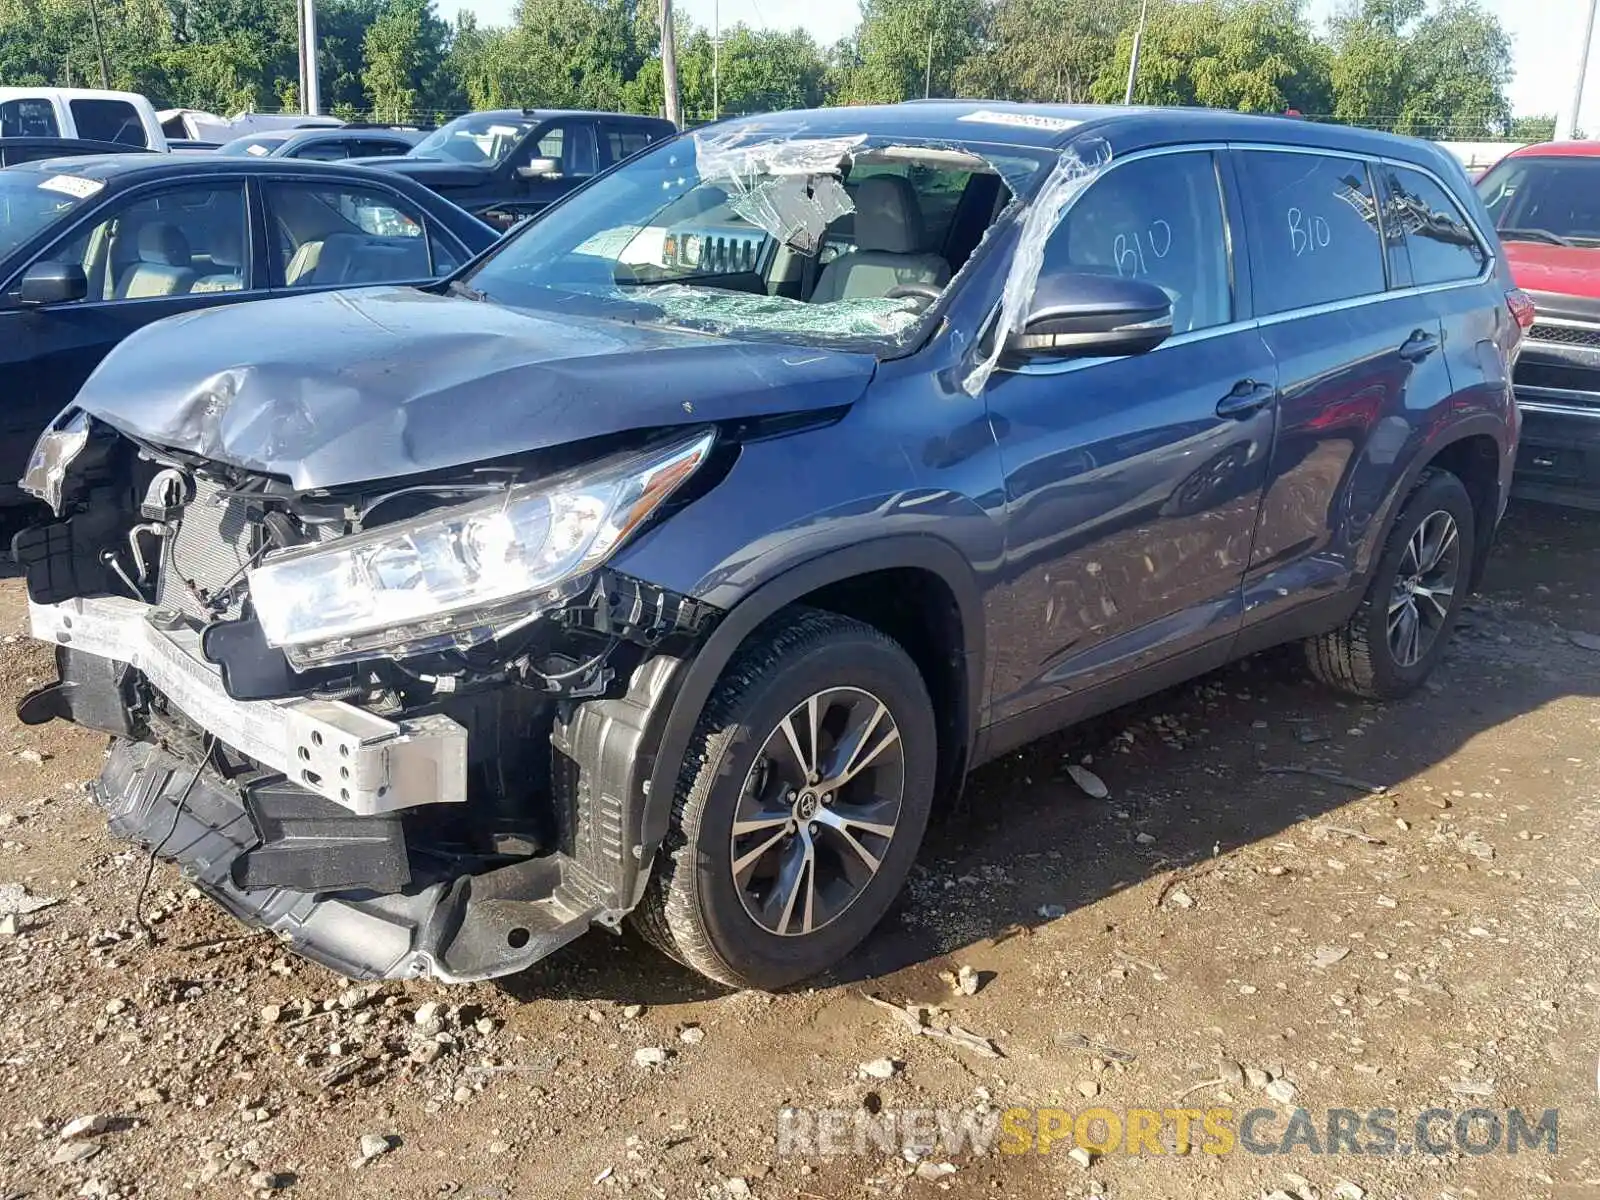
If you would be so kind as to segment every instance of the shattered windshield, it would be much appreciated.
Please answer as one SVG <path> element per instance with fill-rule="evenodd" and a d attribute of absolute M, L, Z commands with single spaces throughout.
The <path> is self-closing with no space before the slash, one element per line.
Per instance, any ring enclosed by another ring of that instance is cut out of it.
<path fill-rule="evenodd" d="M 416 144 L 404 157 L 453 161 L 478 165 L 497 165 L 506 158 L 537 123 L 537 119 L 514 119 L 492 114 L 470 114 L 447 123 Z"/>
<path fill-rule="evenodd" d="M 606 316 L 730 336 L 752 336 L 819 344 L 870 344 L 892 350 L 906 342 L 1013 196 L 1025 191 L 1051 160 L 1043 153 L 977 144 L 922 144 L 878 137 L 776 137 L 749 126 L 706 132 L 671 142 L 608 174 L 516 235 L 464 283 L 488 299 L 513 306 L 555 309 L 583 305 Z"/>

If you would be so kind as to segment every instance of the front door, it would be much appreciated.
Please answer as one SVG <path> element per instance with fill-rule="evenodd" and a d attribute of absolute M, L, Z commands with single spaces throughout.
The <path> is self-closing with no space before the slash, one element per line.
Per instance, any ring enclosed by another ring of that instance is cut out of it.
<path fill-rule="evenodd" d="M 496 210 L 517 219 L 535 215 L 601 171 L 600 154 L 595 121 L 591 119 L 565 118 L 548 123 L 532 133 L 509 159 L 503 170 L 509 168 L 509 195 L 505 203 L 496 205 Z M 535 159 L 550 159 L 559 165 L 557 171 L 530 175 L 523 170 Z"/>
<path fill-rule="evenodd" d="M 109 205 L 97 219 L 41 253 L 36 261 L 76 262 L 84 266 L 90 292 L 83 300 L 35 308 L 9 308 L 0 312 L 0 377 L 7 380 L 5 403 L 0 406 L 0 481 L 8 485 L 22 476 L 33 441 L 49 421 L 71 401 L 86 378 L 119 341 L 143 326 L 176 313 L 234 300 L 251 288 L 248 220 L 243 183 L 206 182 L 141 192 Z"/>
<path fill-rule="evenodd" d="M 1058 725 L 1105 703 L 1101 686 L 1170 660 L 1189 673 L 1226 658 L 1240 621 L 1240 593 L 1273 439 L 1275 378 L 1272 360 L 1254 327 L 1240 318 L 1221 160 L 1199 150 L 1128 159 L 1106 171 L 1069 209 L 1048 245 L 1043 271 L 1096 271 L 1149 280 L 1173 296 L 1175 336 L 1145 356 L 1028 366 L 992 376 L 986 396 L 1006 475 L 1006 568 L 996 614 L 994 717 L 1031 736 L 1031 725 Z"/>

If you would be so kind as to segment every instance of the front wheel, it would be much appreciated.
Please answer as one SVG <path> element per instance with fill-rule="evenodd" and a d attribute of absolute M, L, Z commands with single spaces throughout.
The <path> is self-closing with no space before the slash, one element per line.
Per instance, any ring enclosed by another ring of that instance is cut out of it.
<path fill-rule="evenodd" d="M 716 981 L 737 987 L 779 989 L 831 967 L 872 932 L 904 884 L 924 833 L 932 801 L 937 754 L 934 714 L 922 677 L 904 649 L 877 629 L 837 614 L 804 609 L 782 614 L 757 630 L 726 667 L 701 717 L 680 774 L 671 830 L 633 924 L 665 953 Z"/>
<path fill-rule="evenodd" d="M 1398 516 L 1360 607 L 1344 627 L 1306 642 L 1310 670 L 1323 682 L 1364 699 L 1395 699 L 1410 693 L 1424 682 L 1444 653 L 1473 575 L 1476 543 L 1474 509 L 1465 487 L 1453 473 L 1431 468 L 1424 473 Z"/>

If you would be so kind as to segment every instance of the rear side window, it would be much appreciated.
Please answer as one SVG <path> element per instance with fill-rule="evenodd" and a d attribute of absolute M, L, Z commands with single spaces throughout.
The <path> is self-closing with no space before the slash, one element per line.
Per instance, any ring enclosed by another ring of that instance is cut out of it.
<path fill-rule="evenodd" d="M 617 163 L 644 149 L 652 143 L 650 127 L 631 124 L 606 123 L 602 128 L 602 135 L 606 143 L 610 162 Z"/>
<path fill-rule="evenodd" d="M 1143 158 L 1115 167 L 1098 180 L 1070 207 L 1045 248 L 1044 272 L 1085 272 L 1144 280 L 1164 289 L 1172 300 L 1175 332 L 1183 333 L 1228 323 L 1232 316 L 1227 230 L 1213 155 L 1200 151 Z"/>
<path fill-rule="evenodd" d="M 41 99 L 20 98 L 0 103 L 0 137 L 56 137 L 61 135 L 51 101 Z"/>
<path fill-rule="evenodd" d="M 75 99 L 69 102 L 79 138 L 111 142 L 134 147 L 147 147 L 148 143 L 138 110 L 131 104 L 120 100 L 98 99 Z"/>
<path fill-rule="evenodd" d="M 1308 154 L 1249 151 L 1239 155 L 1257 314 L 1263 316 L 1294 309 L 1382 293 L 1385 288 L 1384 254 L 1372 184 L 1365 162 L 1353 159 Z"/>
<path fill-rule="evenodd" d="M 459 258 L 447 244 L 430 235 L 423 214 L 400 197 L 387 192 L 342 185 L 272 182 L 265 189 L 273 248 L 274 284 L 290 288 L 416 282 L 454 268 Z"/>
<path fill-rule="evenodd" d="M 1479 276 L 1489 260 L 1456 202 L 1439 184 L 1420 172 L 1403 167 L 1385 166 L 1379 168 L 1385 184 L 1384 222 L 1391 244 L 1402 241 L 1409 263 L 1409 277 L 1415 286 L 1470 280 Z"/>

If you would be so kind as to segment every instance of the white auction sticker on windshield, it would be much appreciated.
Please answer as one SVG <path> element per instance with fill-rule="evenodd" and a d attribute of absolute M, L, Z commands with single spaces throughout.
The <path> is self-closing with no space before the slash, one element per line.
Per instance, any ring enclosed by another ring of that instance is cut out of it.
<path fill-rule="evenodd" d="M 268 147 L 258 144 L 251 144 L 245 148 L 247 154 L 253 156 L 267 156 L 269 153 Z"/>
<path fill-rule="evenodd" d="M 38 188 L 60 193 L 80 199 L 86 199 L 98 193 L 104 186 L 104 182 L 68 175 L 55 175 L 39 183 Z"/>
<path fill-rule="evenodd" d="M 985 123 L 1043 130 L 1053 132 L 1066 132 L 1081 124 L 1081 120 L 1030 113 L 989 110 L 976 110 L 960 117 L 960 121 Z"/>

